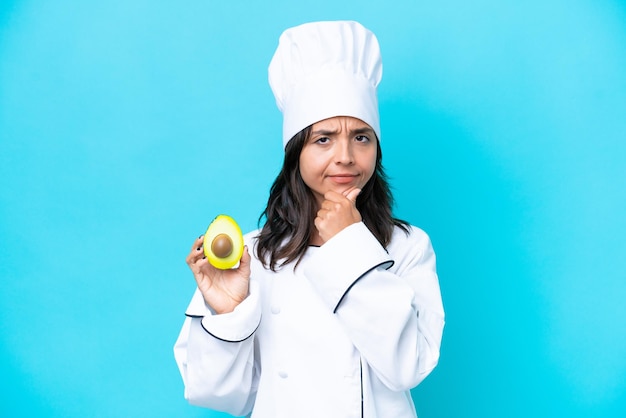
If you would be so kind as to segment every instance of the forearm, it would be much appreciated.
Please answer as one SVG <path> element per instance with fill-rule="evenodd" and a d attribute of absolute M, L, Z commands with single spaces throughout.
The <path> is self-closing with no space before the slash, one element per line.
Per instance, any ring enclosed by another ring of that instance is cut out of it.
<path fill-rule="evenodd" d="M 260 309 L 255 291 L 231 314 L 213 315 L 203 301 L 199 302 L 196 293 L 186 313 L 188 315 L 175 346 L 175 357 L 185 385 L 185 397 L 192 404 L 222 411 L 237 415 L 249 413 L 254 402 L 258 377 L 258 371 L 255 365 L 253 334 L 260 320 Z"/>
<path fill-rule="evenodd" d="M 318 254 L 319 258 L 306 269 L 307 276 L 329 308 L 334 311 L 355 346 L 379 378 L 389 387 L 395 390 L 404 390 L 415 386 L 428 375 L 437 363 L 444 321 L 444 315 L 434 261 L 434 255 L 427 236 L 422 232 L 402 241 L 400 250 L 395 252 L 395 260 L 384 250 L 362 223 L 348 228 L 323 246 Z"/>
<path fill-rule="evenodd" d="M 386 271 L 374 270 L 359 280 L 350 290 L 337 310 L 336 314 L 353 343 L 370 366 L 385 385 L 394 390 L 406 390 L 416 386 L 428 375 L 437 364 L 444 323 L 443 312 L 436 312 L 416 303 L 413 289 L 401 279 Z"/>

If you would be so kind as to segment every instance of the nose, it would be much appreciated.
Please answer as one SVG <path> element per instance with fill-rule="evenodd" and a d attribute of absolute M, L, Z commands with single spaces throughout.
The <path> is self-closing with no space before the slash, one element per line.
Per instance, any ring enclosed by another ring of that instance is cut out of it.
<path fill-rule="evenodd" d="M 337 142 L 335 153 L 335 160 L 337 164 L 352 165 L 354 162 L 353 148 L 352 143 L 349 139 L 343 138 Z"/>

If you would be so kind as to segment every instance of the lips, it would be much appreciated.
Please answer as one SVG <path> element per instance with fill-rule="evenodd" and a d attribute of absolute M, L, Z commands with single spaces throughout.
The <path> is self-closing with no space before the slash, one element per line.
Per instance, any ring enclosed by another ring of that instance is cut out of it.
<path fill-rule="evenodd" d="M 357 176 L 359 175 L 351 174 L 336 174 L 334 175 L 330 175 L 329 178 L 336 183 L 341 184 L 347 184 L 352 182 L 359 177 Z"/>

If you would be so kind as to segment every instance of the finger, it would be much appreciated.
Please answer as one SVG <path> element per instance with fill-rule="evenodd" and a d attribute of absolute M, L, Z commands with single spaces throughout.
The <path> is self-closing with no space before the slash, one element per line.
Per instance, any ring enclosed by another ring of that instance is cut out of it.
<path fill-rule="evenodd" d="M 194 249 L 193 248 L 187 256 L 185 261 L 188 265 L 192 265 L 193 264 L 201 257 L 202 253 L 203 252 L 197 253 L 199 252 Z"/>
<path fill-rule="evenodd" d="M 201 254 L 197 254 L 191 255 L 188 257 L 186 261 L 189 267 L 193 270 L 198 269 L 208 262 L 208 261 L 202 252 Z"/>
<path fill-rule="evenodd" d="M 189 267 L 196 277 L 197 278 L 201 275 L 205 273 L 207 268 L 210 268 L 210 265 L 205 257 L 201 257 L 188 264 Z"/>
<path fill-rule="evenodd" d="M 201 242 L 196 241 L 192 247 L 186 259 L 187 264 L 190 264 L 195 262 L 204 255 L 202 244 Z"/>
<path fill-rule="evenodd" d="M 331 190 L 331 191 L 326 192 L 324 195 L 325 200 L 330 202 L 339 203 L 345 199 L 345 196 L 337 192 Z"/>
<path fill-rule="evenodd" d="M 194 241 L 193 245 L 191 246 L 191 250 L 189 251 L 189 255 L 192 256 L 203 253 L 202 248 L 202 240 L 201 240 L 197 239 L 199 240 Z"/>
<path fill-rule="evenodd" d="M 198 259 L 195 263 L 194 265 L 199 268 L 202 269 L 206 267 L 212 267 L 212 266 L 206 256 L 203 255 L 203 256 Z"/>
<path fill-rule="evenodd" d="M 331 211 L 335 209 L 338 202 L 333 201 L 329 200 L 325 200 L 322 204 L 320 210 Z"/>
<path fill-rule="evenodd" d="M 251 257 L 248 250 L 248 245 L 244 246 L 244 250 L 240 261 L 239 270 L 247 277 L 249 277 L 250 273 L 250 267 Z"/>
<path fill-rule="evenodd" d="M 325 219 L 327 216 L 330 211 L 331 213 L 332 208 L 328 209 L 322 208 L 323 209 L 319 209 L 317 213 L 317 218 L 320 219 Z"/>
<path fill-rule="evenodd" d="M 348 191 L 345 197 L 351 201 L 351 202 L 356 203 L 356 200 L 358 196 L 361 192 L 361 189 L 359 188 L 355 188 L 349 191 Z"/>
<path fill-rule="evenodd" d="M 324 200 L 320 206 L 320 210 L 324 209 L 327 210 L 334 204 L 334 202 L 330 200 Z"/>
<path fill-rule="evenodd" d="M 196 239 L 195 239 L 193 244 L 192 247 L 192 251 L 195 249 L 199 247 L 201 248 L 203 244 L 204 236 L 205 235 L 201 235 Z"/>
<path fill-rule="evenodd" d="M 314 223 L 315 228 L 319 231 L 322 226 L 323 220 L 324 219 L 319 216 L 315 218 Z"/>

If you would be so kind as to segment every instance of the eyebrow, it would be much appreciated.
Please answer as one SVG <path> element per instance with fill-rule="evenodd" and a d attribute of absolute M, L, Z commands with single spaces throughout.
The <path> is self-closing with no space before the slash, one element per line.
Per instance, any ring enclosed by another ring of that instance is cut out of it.
<path fill-rule="evenodd" d="M 361 128 L 353 129 L 349 131 L 350 135 L 367 134 L 373 134 L 374 130 L 368 127 L 363 127 Z M 336 134 L 340 131 L 336 130 L 325 130 L 322 129 L 314 131 L 311 132 L 311 136 L 316 135 L 329 135 Z"/>

